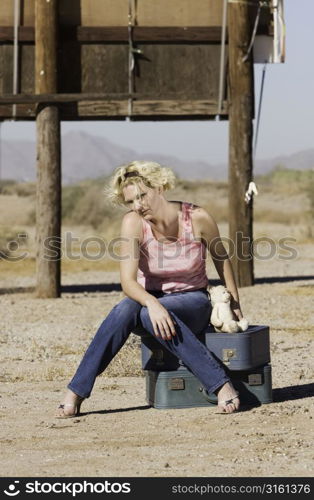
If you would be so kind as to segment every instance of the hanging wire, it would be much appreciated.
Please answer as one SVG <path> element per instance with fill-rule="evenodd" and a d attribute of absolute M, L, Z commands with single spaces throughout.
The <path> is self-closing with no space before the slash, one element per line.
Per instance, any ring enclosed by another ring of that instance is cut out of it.
<path fill-rule="evenodd" d="M 257 120 L 254 140 L 253 153 L 253 164 L 255 163 L 259 132 L 260 121 L 264 90 L 264 86 L 266 73 L 267 64 L 265 61 L 263 68 L 261 82 L 261 87 L 260 91 L 259 100 Z M 248 188 L 245 194 L 245 201 L 248 205 L 253 196 L 258 194 L 258 190 L 254 181 L 250 181 Z"/>
<path fill-rule="evenodd" d="M 258 112 L 256 127 L 256 129 L 254 141 L 253 156 L 255 160 L 256 155 L 258 139 L 260 122 L 261 113 L 263 96 L 264 90 L 265 77 L 266 75 L 267 64 L 265 61 L 262 72 L 261 86 L 259 99 Z"/>
<path fill-rule="evenodd" d="M 223 97 L 223 93 L 225 85 L 225 62 L 226 42 L 226 38 L 227 16 L 227 10 L 228 0 L 224 0 L 223 7 L 222 23 L 221 42 L 220 65 L 219 85 L 218 106 L 216 120 L 219 120 L 220 118 L 222 107 Z"/>
<path fill-rule="evenodd" d="M 129 95 L 128 102 L 128 115 L 127 119 L 132 118 L 133 108 L 134 81 L 135 58 L 135 54 L 139 55 L 143 53 L 141 49 L 137 49 L 134 45 L 133 40 L 133 29 L 137 22 L 136 18 L 137 14 L 137 0 L 129 0 L 128 7 L 128 34 L 129 52 L 128 75 L 128 91 Z"/>
<path fill-rule="evenodd" d="M 129 0 L 128 7 L 128 35 L 129 51 L 128 74 L 128 91 L 129 95 L 128 102 L 128 120 L 132 116 L 132 112 L 133 104 L 132 96 L 134 89 L 134 77 L 133 72 L 135 63 L 134 59 L 133 46 L 133 21 L 134 23 L 133 14 L 133 0 Z"/>
<path fill-rule="evenodd" d="M 0 182 L 2 178 L 2 131 L 1 126 L 2 128 L 2 122 L 0 122 Z"/>
<path fill-rule="evenodd" d="M 249 46 L 246 54 L 242 59 L 243 63 L 247 61 L 253 47 L 256 35 L 260 17 L 261 9 L 261 4 L 259 4 L 256 16 L 253 30 Z"/>
<path fill-rule="evenodd" d="M 20 0 L 14 0 L 14 35 L 13 58 L 13 95 L 18 93 L 19 69 L 19 64 L 18 66 L 19 58 L 19 49 L 18 30 L 20 23 Z M 16 118 L 16 104 L 12 104 L 12 117 L 14 121 Z"/>

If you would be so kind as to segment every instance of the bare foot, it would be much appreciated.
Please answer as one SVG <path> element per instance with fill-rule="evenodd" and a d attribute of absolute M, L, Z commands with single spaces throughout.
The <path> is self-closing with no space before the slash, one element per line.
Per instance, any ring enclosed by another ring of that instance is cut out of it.
<path fill-rule="evenodd" d="M 80 413 L 80 406 L 84 399 L 76 394 L 72 391 L 68 389 L 68 390 L 62 402 L 57 409 L 56 418 L 70 418 L 76 416 Z"/>
<path fill-rule="evenodd" d="M 232 413 L 238 410 L 240 406 L 240 401 L 238 393 L 234 388 L 231 382 L 227 382 L 217 391 L 218 402 L 218 406 L 222 411 L 224 413 Z"/>

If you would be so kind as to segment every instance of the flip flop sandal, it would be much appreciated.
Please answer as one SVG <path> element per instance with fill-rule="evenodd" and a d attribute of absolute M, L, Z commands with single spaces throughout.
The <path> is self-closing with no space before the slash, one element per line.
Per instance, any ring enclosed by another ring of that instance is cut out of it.
<path fill-rule="evenodd" d="M 61 419 L 72 418 L 77 417 L 80 413 L 80 408 L 84 398 L 83 398 L 76 404 L 66 404 L 66 403 L 58 405 L 58 410 L 60 409 L 64 410 L 66 407 L 75 409 L 75 412 L 72 414 L 66 415 L 65 413 L 62 415 L 56 415 L 56 418 Z"/>
<path fill-rule="evenodd" d="M 232 402 L 236 399 L 239 399 L 239 394 L 238 391 L 234 397 L 227 400 L 221 401 L 218 402 L 218 408 L 222 409 L 228 405 L 231 404 L 235 404 Z M 226 414 L 226 415 L 234 413 L 238 411 L 238 409 L 234 408 L 236 409 L 232 412 L 222 411 L 216 413 L 220 414 Z"/>

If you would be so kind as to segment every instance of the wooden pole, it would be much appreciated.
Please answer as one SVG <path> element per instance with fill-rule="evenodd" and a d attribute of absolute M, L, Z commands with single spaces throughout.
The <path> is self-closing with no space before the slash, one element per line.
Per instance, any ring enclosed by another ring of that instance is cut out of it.
<path fill-rule="evenodd" d="M 252 145 L 253 129 L 252 122 L 254 114 L 254 85 L 252 52 L 245 61 L 250 42 L 252 31 L 249 19 L 249 6 L 242 2 L 228 4 L 229 59 L 229 236 L 234 245 L 231 258 L 237 283 L 239 287 L 254 285 L 253 259 L 252 255 L 253 227 L 253 204 L 251 200 L 248 205 L 245 201 L 245 193 L 252 178 Z"/>
<path fill-rule="evenodd" d="M 60 289 L 61 253 L 60 246 L 61 224 L 61 170 L 60 147 L 60 122 L 58 104 L 48 104 L 42 103 L 38 105 L 36 116 L 37 136 L 37 182 L 36 237 L 37 251 L 36 274 L 37 281 L 36 290 L 37 297 L 52 298 L 60 296 Z M 58 0 L 35 0 L 35 93 L 40 94 L 57 93 L 57 44 Z"/>

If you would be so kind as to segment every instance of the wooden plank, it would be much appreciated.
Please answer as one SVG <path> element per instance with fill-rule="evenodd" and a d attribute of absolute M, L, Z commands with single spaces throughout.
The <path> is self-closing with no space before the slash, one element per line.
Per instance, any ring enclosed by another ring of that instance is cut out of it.
<path fill-rule="evenodd" d="M 30 27 L 28 26 L 26 27 L 19 27 L 18 32 L 18 36 L 19 42 L 35 42 L 35 32 L 34 27 Z M 2 26 L 4 25 L 0 26 L 0 41 L 5 43 L 8 42 L 13 42 L 14 38 L 14 30 L 13 26 Z"/>
<path fill-rule="evenodd" d="M 221 26 L 203 27 L 185 27 L 175 26 L 173 27 L 135 27 L 133 31 L 133 38 L 134 42 L 162 42 L 175 43 L 179 42 L 186 43 L 220 43 L 221 39 Z M 102 42 L 109 43 L 121 42 L 128 43 L 128 31 L 126 27 L 104 27 L 60 26 L 59 34 L 62 41 L 74 41 L 84 43 L 98 43 Z M 19 42 L 34 42 L 35 36 L 35 31 L 33 27 L 19 27 Z M 8 27 L 0 26 L 0 42 L 13 42 L 14 36 L 14 31 L 12 26 Z M 260 25 L 257 31 L 257 35 L 272 35 L 271 26 L 265 25 Z M 226 41 L 228 38 L 228 31 L 227 36 Z"/>
<path fill-rule="evenodd" d="M 13 45 L 3 45 L 2 48 L 3 65 L 1 73 L 2 75 L 2 91 L 5 93 L 13 93 Z"/>
<path fill-rule="evenodd" d="M 139 0 L 137 10 L 137 22 L 139 26 L 214 26 L 221 25 L 222 19 L 222 0 Z"/>
<path fill-rule="evenodd" d="M 252 178 L 252 146 L 253 128 L 252 123 L 254 112 L 254 91 L 252 54 L 244 61 L 249 45 L 251 37 L 251 29 L 249 18 L 248 6 L 243 3 L 230 3 L 229 8 L 229 95 L 230 99 L 229 114 L 229 237 L 234 243 L 232 262 L 237 284 L 241 287 L 254 285 L 254 280 L 252 246 L 253 238 L 253 200 L 248 205 L 245 201 L 245 193 Z"/>
<path fill-rule="evenodd" d="M 213 116 L 217 114 L 218 103 L 214 101 L 204 100 L 164 100 L 160 101 L 152 100 L 147 100 L 145 101 L 134 101 L 132 107 L 132 111 L 135 117 L 136 115 L 143 116 L 147 115 L 152 116 L 158 115 L 165 116 L 187 116 L 191 115 L 206 116 Z M 227 104 L 225 101 L 223 104 L 222 114 L 226 114 L 227 110 Z"/>
<path fill-rule="evenodd" d="M 222 0 L 137 0 L 136 24 L 140 26 L 183 26 L 187 27 L 194 26 L 221 26 L 222 18 Z M 59 24 L 70 26 L 99 27 L 98 26 L 116 27 L 128 25 L 128 0 L 60 0 L 58 5 L 59 11 Z M 21 8 L 21 26 L 35 26 L 34 5 L 34 0 L 20 0 Z M 14 10 L 13 5 L 14 0 L 0 0 L 0 26 L 13 26 L 14 22 L 13 15 Z M 260 25 L 270 24 L 271 13 L 269 9 L 262 8 L 260 20 Z M 256 11 L 253 6 L 250 11 L 251 20 L 255 15 Z M 249 0 L 256 3 L 258 0 Z"/>
<path fill-rule="evenodd" d="M 13 0 L 1 0 L 0 5 L 0 24 L 3 26 L 12 26 L 13 24 Z"/>
<path fill-rule="evenodd" d="M 80 118 L 96 117 L 99 118 L 106 116 L 107 117 L 126 117 L 128 112 L 128 101 L 124 100 L 114 100 L 110 101 L 103 102 L 99 101 L 87 101 L 79 102 L 77 106 L 77 113 Z M 66 110 L 63 111 L 66 113 Z"/>
<path fill-rule="evenodd" d="M 148 99 L 140 101 L 134 101 L 132 107 L 134 117 L 142 117 L 146 120 L 158 117 L 197 117 L 212 118 L 217 114 L 218 102 L 207 100 L 177 100 L 179 99 L 157 100 Z M 128 100 L 117 99 L 102 101 L 98 100 L 92 101 L 84 101 L 73 103 L 62 103 L 59 107 L 62 120 L 101 119 L 114 119 L 115 117 L 124 118 L 128 117 Z M 17 104 L 17 119 L 34 119 L 36 115 L 36 104 Z M 6 104 L 0 104 L 0 119 L 4 120 L 12 118 L 12 105 Z M 227 116 L 227 103 L 226 100 L 223 104 L 222 115 Z"/>
<path fill-rule="evenodd" d="M 136 93 L 132 94 L 124 93 L 81 93 L 79 94 L 16 94 L 18 95 L 10 94 L 5 94 L 0 97 L 0 105 L 11 104 L 25 104 L 48 103 L 69 103 L 99 101 L 105 102 L 114 101 L 122 101 L 128 99 L 129 97 L 137 101 L 148 101 L 159 102 L 164 101 L 189 102 L 187 101 L 176 99 L 177 95 L 176 93 L 161 96 L 158 98 L 152 98 L 152 94 L 148 95 Z M 213 101 L 204 100 L 205 104 Z M 190 101 L 193 102 L 197 102 L 196 100 Z"/>
<path fill-rule="evenodd" d="M 167 26 L 174 26 L 178 25 L 187 26 L 193 25 L 206 26 L 221 24 L 221 0 L 137 0 L 137 7 L 136 20 L 138 25 Z M 128 26 L 128 0 L 59 0 L 59 23 L 70 25 L 95 26 Z M 0 0 L 0 25 L 13 26 L 13 0 Z M 34 0 L 21 0 L 23 25 L 35 25 L 34 10 Z"/>
<path fill-rule="evenodd" d="M 106 0 L 89 0 L 81 0 L 81 24 L 84 26 L 128 26 L 128 0 Z"/>
<path fill-rule="evenodd" d="M 80 93 L 82 90 L 82 68 L 81 49 L 81 45 L 75 42 L 67 41 L 69 42 L 60 43 L 58 54 L 58 64 L 59 68 L 58 79 L 58 89 L 60 93 Z M 72 64 L 68 64 L 70 60 Z"/>
<path fill-rule="evenodd" d="M 4 46 L 2 45 L 0 45 L 0 96 L 4 93 L 3 84 L 4 70 L 5 66 L 3 50 Z"/>
<path fill-rule="evenodd" d="M 132 97 L 135 100 L 152 100 L 156 101 L 169 100 L 175 100 L 177 95 L 176 93 L 164 95 L 157 98 L 153 98 L 152 94 L 145 94 L 135 93 L 131 94 L 125 93 L 91 93 L 47 94 L 24 94 L 4 94 L 0 96 L 0 105 L 11 104 L 25 104 L 48 103 L 74 103 L 82 101 L 88 102 L 89 101 L 100 101 L 125 100 Z"/>
<path fill-rule="evenodd" d="M 81 48 L 82 86 L 82 92 L 102 92 L 115 93 L 128 92 L 128 57 L 129 51 L 127 45 L 117 44 L 116 45 L 84 44 Z M 71 67 L 69 67 L 68 71 L 71 71 Z M 65 67 L 63 71 L 67 69 Z"/>
<path fill-rule="evenodd" d="M 21 93 L 30 94 L 34 91 L 35 83 L 34 79 L 35 71 L 35 53 L 34 46 L 27 44 L 22 44 L 20 47 L 20 55 L 21 53 L 20 62 L 21 60 L 20 66 L 21 70 L 20 71 L 20 85 Z"/>
<path fill-rule="evenodd" d="M 36 105 L 34 104 L 18 104 L 16 107 L 16 119 L 19 120 L 30 120 L 34 121 L 36 117 Z M 2 105 L 1 103 L 0 108 L 0 120 L 9 120 L 13 118 L 12 109 L 12 105 L 8 104 Z"/>
<path fill-rule="evenodd" d="M 185 42 L 220 42 L 221 38 L 221 27 L 212 27 L 135 27 L 133 31 L 133 40 L 136 42 L 143 42 L 147 41 L 154 42 L 172 41 L 176 42 L 180 41 Z M 128 29 L 125 27 L 86 27 L 78 26 L 70 27 L 60 26 L 60 39 L 82 42 L 121 42 L 128 43 Z M 19 27 L 19 42 L 35 42 L 35 31 L 33 27 Z M 8 27 L 0 26 L 0 42 L 13 42 L 14 36 L 14 30 L 12 26 Z"/>
<path fill-rule="evenodd" d="M 13 26 L 14 22 L 14 0 L 0 0 L 0 26 Z M 34 4 L 35 0 L 20 0 L 20 15 L 21 25 L 28 26 L 34 26 Z"/>
<path fill-rule="evenodd" d="M 200 100 L 171 100 L 162 100 L 158 101 L 154 100 L 132 101 L 132 116 L 187 116 L 191 115 L 204 116 L 214 116 L 217 112 L 218 102 Z M 78 103 L 78 112 L 79 116 L 84 117 L 93 116 L 97 117 L 106 116 L 128 116 L 128 101 L 122 101 L 100 102 L 99 101 L 91 102 L 87 101 Z M 224 102 L 222 114 L 226 114 L 227 106 L 226 102 Z"/>
<path fill-rule="evenodd" d="M 196 42 L 221 42 L 221 26 L 203 27 L 182 27 L 178 26 L 170 27 L 144 27 L 138 26 L 133 29 L 133 38 L 134 42 Z M 128 42 L 128 30 L 124 27 L 114 27 L 110 28 L 96 27 L 77 27 L 74 34 L 67 29 L 63 31 L 62 36 L 68 36 L 76 39 L 81 42 L 98 42 L 102 41 L 109 42 Z"/>
<path fill-rule="evenodd" d="M 136 92 L 143 94 L 151 93 L 152 97 L 163 96 L 169 94 L 177 94 L 177 98 L 203 100 L 203 99 L 218 100 L 219 71 L 220 57 L 220 46 L 216 45 L 172 44 L 138 44 L 138 48 L 143 50 L 143 57 L 139 58 L 137 62 L 137 70 L 135 73 L 135 86 Z"/>

